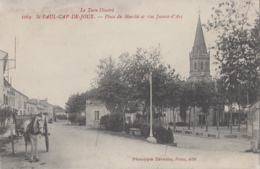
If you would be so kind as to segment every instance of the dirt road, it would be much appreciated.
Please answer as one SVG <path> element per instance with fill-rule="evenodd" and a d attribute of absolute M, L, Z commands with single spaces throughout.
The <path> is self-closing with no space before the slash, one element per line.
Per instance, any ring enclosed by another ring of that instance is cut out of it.
<path fill-rule="evenodd" d="M 122 137 L 114 136 L 93 130 L 89 130 L 84 127 L 79 127 L 67 125 L 64 123 L 59 122 L 49 125 L 50 133 L 50 151 L 46 153 L 45 148 L 44 137 L 42 137 L 39 143 L 39 155 L 40 161 L 31 163 L 27 160 L 24 154 L 24 142 L 21 138 L 18 143 L 15 144 L 15 155 L 11 155 L 11 146 L 7 144 L 7 152 L 1 154 L 1 169 L 12 168 L 47 168 L 54 169 L 58 168 L 67 169 L 99 169 L 106 168 L 117 169 L 132 168 L 136 169 L 147 168 L 155 168 L 159 169 L 170 168 L 174 168 L 178 169 L 183 168 L 214 168 L 255 169 L 259 164 L 259 155 L 250 153 L 240 152 L 214 151 L 187 149 L 180 147 L 172 147 L 164 145 L 154 144 L 139 140 L 131 139 Z M 215 146 L 211 145 L 207 144 L 207 146 Z"/>

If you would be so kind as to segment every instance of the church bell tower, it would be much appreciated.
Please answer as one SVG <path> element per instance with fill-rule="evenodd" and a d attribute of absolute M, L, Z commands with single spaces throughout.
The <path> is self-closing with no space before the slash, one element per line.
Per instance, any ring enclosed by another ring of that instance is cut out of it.
<path fill-rule="evenodd" d="M 212 77 L 210 74 L 210 55 L 207 51 L 206 45 L 205 43 L 204 36 L 200 19 L 200 17 L 199 15 L 197 26 L 194 43 L 192 50 L 189 55 L 190 65 L 190 75 L 188 79 L 189 81 L 208 80 L 212 79 Z"/>

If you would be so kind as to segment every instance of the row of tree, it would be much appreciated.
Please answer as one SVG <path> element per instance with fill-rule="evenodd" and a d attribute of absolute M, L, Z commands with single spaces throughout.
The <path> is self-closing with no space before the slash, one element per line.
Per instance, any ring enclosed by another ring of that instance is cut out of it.
<path fill-rule="evenodd" d="M 112 113 L 127 113 L 142 112 L 143 114 L 149 114 L 150 96 L 149 74 L 152 70 L 153 98 L 153 106 L 156 113 L 161 114 L 167 109 L 173 109 L 179 106 L 180 108 L 180 115 L 185 122 L 188 108 L 200 107 L 202 112 L 207 117 L 209 113 L 209 109 L 212 108 L 217 112 L 223 111 L 224 105 L 236 103 L 244 108 L 247 103 L 248 90 L 245 88 L 237 86 L 230 97 L 229 87 L 227 89 L 224 82 L 224 78 L 206 81 L 191 82 L 181 78 L 169 65 L 165 65 L 162 61 L 162 57 L 159 48 L 155 48 L 150 51 L 142 49 L 138 49 L 136 53 L 132 55 L 125 53 L 120 56 L 118 62 L 109 57 L 100 61 L 98 68 L 98 75 L 95 80 L 96 84 L 96 88 L 93 89 L 81 94 L 72 95 L 66 104 L 67 105 L 66 110 L 69 113 L 79 113 L 85 111 L 85 104 L 87 99 L 97 99 L 103 101 L 108 109 Z M 256 95 L 254 88 L 251 88 L 250 100 L 254 100 Z"/>
<path fill-rule="evenodd" d="M 260 33 L 259 29 L 260 27 L 260 20 L 259 11 L 255 7 L 254 1 L 250 0 L 243 0 L 239 1 L 229 0 L 229 1 L 221 3 L 216 7 L 212 7 L 213 13 L 205 26 L 208 31 L 215 32 L 216 36 L 215 44 L 209 49 L 216 52 L 214 55 L 216 59 L 222 80 L 223 85 L 227 93 L 226 97 L 230 104 L 235 103 L 239 104 L 239 110 L 241 105 L 249 104 L 256 99 L 258 91 L 256 90 L 260 88 L 259 68 L 260 60 L 257 54 L 260 53 L 260 39 L 259 41 Z M 240 131 L 240 124 L 238 129 Z M 256 20 L 253 23 L 252 20 Z"/>

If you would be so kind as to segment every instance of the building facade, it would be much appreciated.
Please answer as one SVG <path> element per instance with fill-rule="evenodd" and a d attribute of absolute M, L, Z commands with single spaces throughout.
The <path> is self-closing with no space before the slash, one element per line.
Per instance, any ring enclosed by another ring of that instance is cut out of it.
<path fill-rule="evenodd" d="M 53 105 L 49 103 L 48 104 L 48 100 L 46 97 L 45 100 L 39 100 L 39 106 L 40 104 L 43 108 L 43 113 L 47 115 L 49 119 L 54 119 Z"/>
<path fill-rule="evenodd" d="M 173 109 L 168 109 L 163 112 L 163 122 L 165 125 L 169 125 L 171 123 L 183 122 L 183 121 L 180 116 L 179 113 L 180 115 L 180 108 L 178 107 Z"/>
<path fill-rule="evenodd" d="M 100 118 L 105 115 L 110 114 L 105 105 L 105 104 L 98 100 L 87 100 L 86 103 L 86 126 L 92 127 L 94 128 L 98 128 L 100 124 Z"/>
<path fill-rule="evenodd" d="M 65 109 L 64 109 L 59 106 L 54 106 L 53 109 L 54 118 L 52 119 L 55 121 L 58 119 L 62 120 L 66 120 L 68 118 L 68 114 L 67 114 Z"/>
<path fill-rule="evenodd" d="M 27 109 L 28 115 L 35 115 L 39 113 L 38 110 L 37 106 L 38 104 L 38 100 L 36 99 L 31 98 L 33 99 L 29 99 L 27 103 Z"/>
<path fill-rule="evenodd" d="M 6 70 L 6 66 L 8 58 L 8 53 L 4 52 L 5 51 L 0 50 L 0 104 L 1 106 L 4 105 L 4 75 Z"/>
<path fill-rule="evenodd" d="M 27 103 L 29 99 L 27 96 L 16 90 L 15 91 L 15 101 L 14 99 L 15 105 L 15 109 L 17 110 L 17 114 L 20 115 L 26 115 L 27 113 Z"/>
<path fill-rule="evenodd" d="M 12 113 L 16 113 L 16 115 L 36 115 L 40 113 L 44 113 L 48 115 L 49 118 L 53 118 L 53 107 L 52 105 L 48 103 L 47 99 L 39 101 L 36 99 L 29 99 L 26 95 L 19 91 L 14 88 L 10 82 L 9 84 L 9 67 L 7 63 L 8 63 L 8 53 L 1 50 L 0 51 L 0 109 L 4 111 L 1 112 L 9 111 L 9 109 Z M 7 115 L 4 114 L 0 119 L 1 127 L 4 127 L 5 121 L 7 119 Z"/>
<path fill-rule="evenodd" d="M 27 113 L 27 103 L 29 98 L 25 95 L 12 87 L 10 83 L 5 79 L 4 80 L 3 98 L 4 99 L 3 106 L 6 107 L 10 107 L 13 111 L 17 112 L 18 115 L 26 115 Z"/>
<path fill-rule="evenodd" d="M 254 151 L 260 150 L 260 145 L 259 134 L 260 134 L 259 130 L 260 126 L 259 127 L 260 119 L 260 99 L 257 99 L 256 101 L 252 103 L 249 107 L 248 122 L 248 137 L 249 135 L 252 139 L 251 140 L 251 149 Z"/>
<path fill-rule="evenodd" d="M 198 81 L 208 81 L 212 79 L 212 77 L 210 74 L 210 54 L 208 53 L 206 45 L 202 27 L 201 23 L 200 16 L 199 16 L 196 30 L 194 43 L 192 49 L 192 50 L 189 55 L 190 67 L 190 74 L 188 80 L 189 81 L 193 82 Z M 206 116 L 201 112 L 200 108 L 194 107 L 187 111 L 186 120 L 186 122 L 190 122 L 192 126 L 193 125 L 196 125 L 205 124 L 207 119 L 209 123 L 209 125 L 213 125 L 213 123 L 216 117 L 214 117 L 214 113 L 212 109 L 210 109 L 209 114 L 210 115 Z"/>

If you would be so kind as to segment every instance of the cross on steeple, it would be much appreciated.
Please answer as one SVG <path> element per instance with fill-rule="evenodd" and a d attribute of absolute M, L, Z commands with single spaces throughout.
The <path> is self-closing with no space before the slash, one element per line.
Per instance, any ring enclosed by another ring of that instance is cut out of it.
<path fill-rule="evenodd" d="M 201 11 L 199 6 L 198 14 L 200 15 Z"/>

